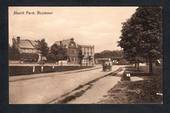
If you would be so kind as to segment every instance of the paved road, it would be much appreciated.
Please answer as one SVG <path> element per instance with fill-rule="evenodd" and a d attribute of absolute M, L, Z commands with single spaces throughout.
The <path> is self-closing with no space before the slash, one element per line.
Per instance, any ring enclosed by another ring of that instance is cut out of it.
<path fill-rule="evenodd" d="M 72 91 L 74 89 L 81 85 L 82 85 L 90 81 L 103 76 L 110 73 L 111 72 L 103 72 L 101 68 L 97 68 L 97 69 L 86 71 L 79 72 L 63 73 L 58 73 L 38 74 L 43 76 L 31 79 L 30 79 L 11 81 L 9 83 L 9 100 L 11 104 L 41 104 L 48 103 L 55 99 L 60 98 L 62 95 Z M 120 66 L 113 66 L 112 71 L 113 71 L 117 70 Z"/>
<path fill-rule="evenodd" d="M 67 103 L 72 104 L 97 104 L 102 100 L 105 95 L 107 95 L 108 91 L 117 84 L 118 81 L 120 81 L 120 77 L 112 76 L 107 76 L 91 84 L 89 85 L 91 85 L 89 89 L 84 92 L 83 93 L 80 97 L 76 97 L 76 98 L 72 100 L 67 102 Z M 80 89 L 79 93 L 81 91 Z"/>

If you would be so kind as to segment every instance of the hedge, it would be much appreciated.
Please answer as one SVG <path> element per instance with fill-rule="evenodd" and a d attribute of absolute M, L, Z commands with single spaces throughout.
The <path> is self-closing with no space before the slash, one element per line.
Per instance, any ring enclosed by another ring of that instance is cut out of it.
<path fill-rule="evenodd" d="M 93 66 L 9 66 L 9 76 L 24 75 L 35 74 L 44 73 L 57 72 L 68 71 L 82 69 L 89 68 Z"/>

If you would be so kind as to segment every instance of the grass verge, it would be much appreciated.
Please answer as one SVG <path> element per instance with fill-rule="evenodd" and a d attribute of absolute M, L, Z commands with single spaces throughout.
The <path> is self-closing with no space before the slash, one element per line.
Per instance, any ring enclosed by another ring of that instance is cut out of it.
<path fill-rule="evenodd" d="M 137 81 L 119 81 L 113 88 L 109 90 L 107 95 L 105 95 L 103 100 L 98 103 L 109 104 L 147 104 L 161 104 L 163 103 L 162 86 L 162 76 L 160 75 L 152 75 L 150 76 L 142 76 L 143 80 Z"/>

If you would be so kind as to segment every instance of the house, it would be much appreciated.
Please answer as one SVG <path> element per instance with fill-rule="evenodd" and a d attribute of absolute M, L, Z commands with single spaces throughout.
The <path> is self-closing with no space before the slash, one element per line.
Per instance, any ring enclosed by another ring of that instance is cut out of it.
<path fill-rule="evenodd" d="M 25 39 L 20 39 L 22 38 L 18 36 L 18 37 L 12 39 L 13 43 L 13 46 L 19 51 L 20 55 L 20 60 L 28 61 L 26 60 L 33 61 L 37 61 L 40 55 L 40 51 L 37 49 L 38 45 L 38 41 L 36 41 Z"/>
<path fill-rule="evenodd" d="M 81 51 L 83 56 L 82 61 L 81 60 L 82 65 L 94 65 L 94 44 L 93 46 L 91 45 L 78 45 Z"/>
<path fill-rule="evenodd" d="M 57 46 L 61 47 L 66 49 L 66 55 L 67 53 L 69 63 L 74 64 L 78 64 L 79 60 L 78 56 L 79 52 L 78 54 L 79 51 L 77 45 L 74 40 L 75 39 L 71 38 L 69 39 L 58 41 L 57 41 L 54 43 L 58 45 Z"/>
<path fill-rule="evenodd" d="M 71 38 L 69 39 L 58 41 L 57 41 L 53 44 L 56 44 L 58 46 L 66 49 L 66 51 L 68 58 L 68 63 L 73 64 L 80 64 L 80 61 L 82 65 L 93 65 L 94 63 L 94 46 L 88 45 L 80 45 L 75 42 L 74 38 Z M 82 55 L 83 56 L 81 60 L 80 58 L 80 51 Z"/>

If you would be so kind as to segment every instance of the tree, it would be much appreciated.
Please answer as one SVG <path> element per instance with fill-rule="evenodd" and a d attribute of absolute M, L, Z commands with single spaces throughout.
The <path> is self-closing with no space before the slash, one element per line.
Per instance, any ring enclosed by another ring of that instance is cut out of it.
<path fill-rule="evenodd" d="M 122 50 L 116 50 L 112 51 L 112 56 L 115 57 L 122 57 L 123 55 L 123 54 Z"/>
<path fill-rule="evenodd" d="M 20 54 L 18 49 L 13 45 L 11 47 L 10 44 L 8 49 L 9 51 L 8 50 L 9 55 L 9 59 L 12 60 L 20 60 Z"/>
<path fill-rule="evenodd" d="M 41 39 L 43 40 L 38 41 L 38 45 L 37 49 L 41 51 L 41 55 L 47 57 L 48 53 L 49 53 L 49 49 L 47 44 L 45 40 L 46 39 Z"/>
<path fill-rule="evenodd" d="M 161 57 L 162 49 L 161 51 L 162 37 L 162 17 L 161 13 L 162 9 L 161 7 L 139 7 L 129 20 L 127 22 L 123 23 L 122 32 L 120 39 L 122 39 L 118 42 L 119 44 L 119 46 L 123 48 L 125 58 L 128 60 L 131 60 L 136 62 L 140 62 L 140 59 L 145 59 L 149 64 L 149 72 L 152 73 L 152 63 L 157 59 Z"/>
<path fill-rule="evenodd" d="M 97 58 L 109 58 L 122 57 L 122 51 L 118 50 L 111 51 L 109 50 L 105 50 L 99 53 L 95 53 L 94 57 Z"/>
<path fill-rule="evenodd" d="M 135 63 L 135 67 L 139 69 L 139 59 L 138 61 L 139 55 L 138 56 L 139 49 L 139 45 L 138 47 L 139 42 L 139 38 L 138 33 L 139 33 L 138 28 L 137 30 L 133 22 L 132 23 L 132 19 L 130 19 L 125 23 L 123 23 L 122 31 L 121 29 L 122 34 L 120 38 L 121 40 L 119 42 L 119 46 L 123 48 L 124 52 L 124 58 L 132 63 Z"/>
<path fill-rule="evenodd" d="M 55 55 L 59 54 L 58 53 L 59 46 L 57 44 L 53 44 L 51 47 L 51 53 Z"/>
<path fill-rule="evenodd" d="M 57 60 L 67 60 L 68 58 L 67 52 L 66 48 L 62 47 L 59 47 L 56 55 Z"/>
<path fill-rule="evenodd" d="M 80 48 L 79 50 L 78 56 L 79 60 L 79 64 L 82 65 L 82 62 L 84 55 L 82 54 L 82 50 Z"/>
<path fill-rule="evenodd" d="M 49 62 L 56 62 L 56 57 L 53 53 L 49 53 L 47 56 L 48 63 Z"/>
<path fill-rule="evenodd" d="M 56 61 L 63 60 L 69 59 L 68 58 L 67 51 L 65 47 L 61 46 L 56 45 L 58 44 L 53 44 L 51 47 L 51 54 L 55 55 Z M 54 56 L 53 57 L 54 59 Z"/>

